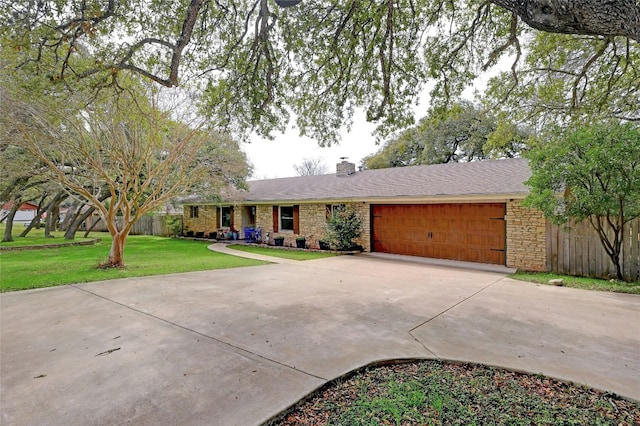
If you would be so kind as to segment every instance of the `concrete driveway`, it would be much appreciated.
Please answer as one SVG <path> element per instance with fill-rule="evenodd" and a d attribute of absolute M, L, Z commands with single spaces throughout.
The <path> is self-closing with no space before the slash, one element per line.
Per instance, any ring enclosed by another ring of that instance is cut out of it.
<path fill-rule="evenodd" d="M 225 270 L 119 280 L 4 294 L 0 295 L 0 421 L 4 425 L 138 424 L 223 425 L 259 425 L 324 383 L 370 362 L 399 358 L 439 358 L 483 363 L 548 375 L 612 391 L 640 401 L 640 297 L 543 286 L 510 280 L 500 273 L 419 264 L 393 259 L 362 255 Z"/>

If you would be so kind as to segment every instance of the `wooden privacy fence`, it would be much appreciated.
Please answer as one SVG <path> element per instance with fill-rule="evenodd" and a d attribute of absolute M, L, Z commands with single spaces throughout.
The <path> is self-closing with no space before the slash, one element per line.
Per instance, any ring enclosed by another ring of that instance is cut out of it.
<path fill-rule="evenodd" d="M 579 223 L 570 223 L 568 230 L 564 225 L 556 226 L 547 222 L 547 270 L 568 275 L 585 276 L 597 278 L 616 278 L 616 269 L 603 247 L 597 233 L 587 220 Z M 625 279 L 632 281 L 640 281 L 640 218 L 637 218 L 625 225 L 621 258 L 622 271 Z"/>
<path fill-rule="evenodd" d="M 145 235 L 166 236 L 170 236 L 170 231 L 167 225 L 167 215 L 156 215 L 154 216 L 143 216 L 135 223 L 130 233 L 132 235 Z M 93 231 L 103 232 L 107 230 L 106 226 L 102 220 L 96 219 L 100 221 L 93 227 Z M 119 227 L 121 224 L 122 218 L 117 217 Z M 179 215 L 175 217 L 180 217 Z"/>

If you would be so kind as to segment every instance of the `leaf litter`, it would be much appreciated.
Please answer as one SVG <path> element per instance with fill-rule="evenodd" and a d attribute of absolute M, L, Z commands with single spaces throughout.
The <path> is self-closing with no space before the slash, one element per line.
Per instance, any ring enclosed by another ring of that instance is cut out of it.
<path fill-rule="evenodd" d="M 539 375 L 525 374 L 487 366 L 427 360 L 365 368 L 349 376 L 330 382 L 310 396 L 267 423 L 269 426 L 372 425 L 477 425 L 497 424 L 520 425 L 606 425 L 624 426 L 640 425 L 640 404 L 609 393 Z"/>

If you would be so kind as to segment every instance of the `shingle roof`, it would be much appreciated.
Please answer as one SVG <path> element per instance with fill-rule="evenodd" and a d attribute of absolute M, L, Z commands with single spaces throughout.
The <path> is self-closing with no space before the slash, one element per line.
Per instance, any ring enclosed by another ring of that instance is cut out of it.
<path fill-rule="evenodd" d="M 422 198 L 488 195 L 527 195 L 528 189 L 524 183 L 531 175 L 527 159 L 505 159 L 503 160 L 490 160 L 466 163 L 453 163 L 433 165 L 367 170 L 347 176 L 339 176 L 331 174 L 248 181 L 249 191 L 243 191 L 239 198 L 245 202 L 291 201 L 372 199 L 381 198 Z"/>

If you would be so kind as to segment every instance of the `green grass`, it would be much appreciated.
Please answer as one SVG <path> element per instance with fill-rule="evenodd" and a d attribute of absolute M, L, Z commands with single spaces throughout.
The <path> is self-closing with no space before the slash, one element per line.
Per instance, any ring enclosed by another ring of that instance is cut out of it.
<path fill-rule="evenodd" d="M 207 249 L 207 243 L 194 241 L 148 236 L 128 236 L 124 256 L 126 267 L 121 269 L 98 269 L 98 265 L 107 260 L 111 239 L 108 233 L 92 233 L 91 237 L 101 238 L 101 242 L 90 246 L 73 246 L 49 249 L 10 251 L 0 251 L 0 292 L 9 291 L 122 278 L 217 269 L 232 268 L 265 264 L 264 262 L 216 253 Z"/>
<path fill-rule="evenodd" d="M 561 382 L 544 376 L 523 374 L 486 366 L 425 361 L 365 369 L 348 378 L 338 380 L 323 387 L 303 403 L 285 412 L 273 425 L 290 426 L 302 424 L 327 425 L 526 425 L 632 425 L 640 420 L 640 406 L 636 403 L 621 399 L 615 395 Z"/>
<path fill-rule="evenodd" d="M 37 229 L 32 229 L 26 237 L 21 237 L 17 236 L 25 229 L 20 225 L 18 226 L 14 226 L 13 231 L 14 242 L 4 242 L 0 241 L 0 247 L 17 247 L 64 243 L 69 241 L 63 239 L 65 233 L 60 231 L 52 232 L 53 238 L 44 238 L 44 227 Z M 84 231 L 76 233 L 76 237 L 73 241 L 77 242 L 90 240 L 93 238 L 82 238 Z M 0 240 L 4 232 L 5 226 L 3 223 L 0 227 Z"/>
<path fill-rule="evenodd" d="M 228 246 L 236 250 L 252 253 L 282 258 L 302 261 L 318 259 L 335 256 L 334 253 L 319 252 L 315 251 L 293 250 L 252 246 L 236 244 Z"/>
<path fill-rule="evenodd" d="M 588 290 L 615 292 L 634 294 L 640 294 L 640 282 L 633 282 L 611 281 L 599 279 L 583 277 L 578 277 L 549 273 L 522 272 L 518 272 L 508 276 L 514 279 L 544 284 L 548 284 L 549 280 L 554 279 L 564 279 L 563 286 Z"/>

